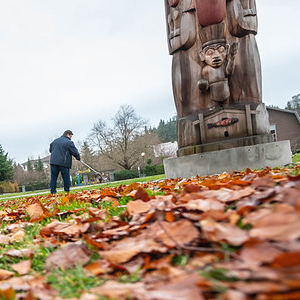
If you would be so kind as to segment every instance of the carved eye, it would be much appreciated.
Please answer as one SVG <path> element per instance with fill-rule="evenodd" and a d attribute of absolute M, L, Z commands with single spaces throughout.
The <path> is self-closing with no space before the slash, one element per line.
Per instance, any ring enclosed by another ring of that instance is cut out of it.
<path fill-rule="evenodd" d="M 213 49 L 209 49 L 206 51 L 206 55 L 213 55 L 214 51 Z"/>
<path fill-rule="evenodd" d="M 218 49 L 219 53 L 221 53 L 225 52 L 225 47 L 224 46 L 220 46 Z"/>

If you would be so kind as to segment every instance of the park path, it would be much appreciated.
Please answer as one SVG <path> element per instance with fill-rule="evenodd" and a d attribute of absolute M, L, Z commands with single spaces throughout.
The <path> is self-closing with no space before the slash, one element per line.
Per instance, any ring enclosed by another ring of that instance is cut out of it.
<path fill-rule="evenodd" d="M 1 195 L 0 196 L 0 201 L 3 200 L 10 199 L 15 198 L 13 199 L 19 198 L 23 198 L 40 195 L 48 194 L 50 193 L 48 189 L 47 191 L 36 192 L 25 194 L 18 195 L 17 193 L 13 194 L 9 194 L 12 196 L 6 196 L 5 194 Z M 92 185 L 83 185 L 69 188 L 72 190 L 81 189 L 85 187 L 88 187 L 99 186 L 99 184 L 96 184 Z M 63 192 L 63 189 L 58 189 L 58 192 Z"/>

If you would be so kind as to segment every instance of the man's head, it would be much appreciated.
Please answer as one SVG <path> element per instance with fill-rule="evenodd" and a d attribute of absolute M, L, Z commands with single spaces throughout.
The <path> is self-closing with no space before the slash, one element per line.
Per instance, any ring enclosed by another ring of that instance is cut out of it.
<path fill-rule="evenodd" d="M 63 136 L 66 136 L 71 139 L 73 135 L 73 132 L 70 130 L 66 130 L 63 134 Z"/>

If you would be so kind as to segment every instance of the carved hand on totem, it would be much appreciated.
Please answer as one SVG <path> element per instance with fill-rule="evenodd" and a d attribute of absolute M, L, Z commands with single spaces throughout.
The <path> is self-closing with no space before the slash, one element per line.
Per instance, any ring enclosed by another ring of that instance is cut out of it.
<path fill-rule="evenodd" d="M 200 79 L 197 83 L 199 89 L 203 92 L 207 91 L 209 87 L 209 83 L 208 80 L 202 79 Z"/>

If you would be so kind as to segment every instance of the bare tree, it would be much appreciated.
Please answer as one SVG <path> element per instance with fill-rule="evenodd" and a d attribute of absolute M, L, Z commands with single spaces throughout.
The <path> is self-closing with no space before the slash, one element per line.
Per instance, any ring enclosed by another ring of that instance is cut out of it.
<path fill-rule="evenodd" d="M 120 107 L 113 119 L 114 128 L 108 128 L 106 122 L 100 121 L 93 126 L 92 131 L 89 137 L 89 140 L 92 144 L 99 152 L 101 154 L 107 157 L 112 161 L 121 167 L 128 170 L 132 169 L 140 160 L 141 153 L 146 151 L 154 141 L 150 138 L 151 134 L 148 133 L 149 138 L 145 138 L 145 130 L 147 122 L 138 116 L 137 115 L 133 107 L 126 105 Z"/>

